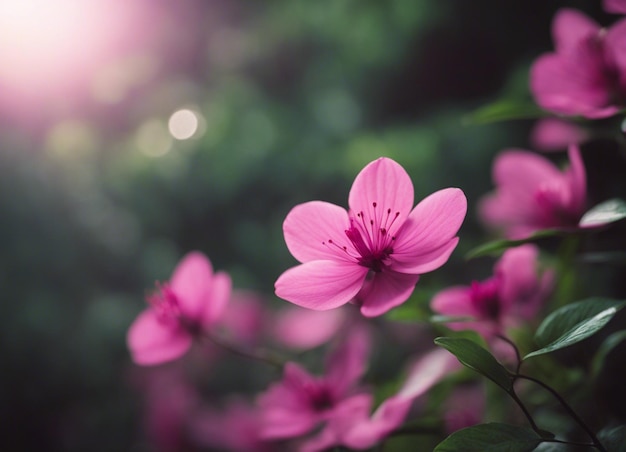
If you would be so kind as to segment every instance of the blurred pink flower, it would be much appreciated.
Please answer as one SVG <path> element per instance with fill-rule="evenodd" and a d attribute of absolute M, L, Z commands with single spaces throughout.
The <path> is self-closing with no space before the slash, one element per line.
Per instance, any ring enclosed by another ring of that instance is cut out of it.
<path fill-rule="evenodd" d="M 434 270 L 445 263 L 458 243 L 457 233 L 466 214 L 466 199 L 461 189 L 451 188 L 441 190 L 427 197 L 413 209 L 414 189 L 408 174 L 399 164 L 389 158 L 380 158 L 368 164 L 357 176 L 349 193 L 349 212 L 336 205 L 320 201 L 314 201 L 298 205 L 289 212 L 283 226 L 286 244 L 293 256 L 302 263 L 284 272 L 275 283 L 276 293 L 279 297 L 306 308 L 324 310 L 335 308 L 351 301 L 360 305 L 362 314 L 368 317 L 378 316 L 407 300 L 413 291 L 420 274 Z"/>
<path fill-rule="evenodd" d="M 458 430 L 478 424 L 482 422 L 485 412 L 485 399 L 486 395 L 482 385 L 473 385 L 471 386 L 459 387 L 453 391 L 451 395 L 446 400 L 444 406 L 444 422 L 447 433 L 452 433 Z"/>
<path fill-rule="evenodd" d="M 217 325 L 223 332 L 225 336 L 239 344 L 251 345 L 257 342 L 261 336 L 266 318 L 266 313 L 264 309 L 265 301 L 262 296 L 254 292 L 245 290 L 233 290 L 229 301 L 218 320 Z"/>
<path fill-rule="evenodd" d="M 531 67 L 530 76 L 530 87 L 538 105 L 545 109 L 559 114 L 574 115 L 581 115 L 588 118 L 600 118 L 614 115 L 625 105 L 626 96 L 626 20 L 620 21 L 608 28 L 602 28 L 590 18 L 577 10 L 564 8 L 558 11 L 553 21 L 552 30 L 556 51 L 540 56 Z"/>
<path fill-rule="evenodd" d="M 571 144 L 579 144 L 588 139 L 588 134 L 585 129 L 571 122 L 557 118 L 545 118 L 536 122 L 534 127 L 531 132 L 530 141 L 535 149 L 543 151 L 558 151 L 567 149 Z"/>
<path fill-rule="evenodd" d="M 175 452 L 186 449 L 188 444 L 187 431 L 187 424 L 199 399 L 199 395 L 191 383 L 186 379 L 181 366 L 165 366 L 147 369 L 140 369 L 144 372 L 137 375 L 139 388 L 143 395 L 143 425 L 146 436 L 154 451 L 165 452 Z"/>
<path fill-rule="evenodd" d="M 486 224 L 496 229 L 502 229 L 506 237 L 514 239 L 523 238 L 541 229 L 554 228 L 576 228 L 584 211 L 586 200 L 586 174 L 578 146 L 570 146 L 568 153 L 571 167 L 561 172 L 551 161 L 540 155 L 528 151 L 512 149 L 502 152 L 496 157 L 492 169 L 493 178 L 497 191 L 484 197 L 479 204 L 479 214 Z"/>
<path fill-rule="evenodd" d="M 270 441 L 263 440 L 260 435 L 261 431 L 261 415 L 257 408 L 243 399 L 231 399 L 223 410 L 209 409 L 203 409 L 197 412 L 190 423 L 191 436 L 198 444 L 223 451 L 242 452 L 259 452 L 277 450 Z"/>
<path fill-rule="evenodd" d="M 622 14 L 626 14 L 626 0 L 604 0 L 603 3 L 604 10 L 610 13 Z"/>
<path fill-rule="evenodd" d="M 157 284 L 157 290 L 147 298 L 149 307 L 140 314 L 129 328 L 127 342 L 134 362 L 141 365 L 157 364 L 178 358 L 188 351 L 195 337 L 204 333 L 217 322 L 223 312 L 231 293 L 231 279 L 226 273 L 213 273 L 211 262 L 200 252 L 191 252 L 184 257 L 174 271 L 169 283 Z"/>
<path fill-rule="evenodd" d="M 321 424 L 330 420 L 340 412 L 345 404 L 350 404 L 354 398 L 358 398 L 358 381 L 364 372 L 369 351 L 369 337 L 366 330 L 359 328 L 351 330 L 339 348 L 330 354 L 326 366 L 326 374 L 321 377 L 314 377 L 296 363 L 290 362 L 286 364 L 282 381 L 274 384 L 264 393 L 259 396 L 258 401 L 262 418 L 261 437 L 267 440 L 294 438 L 302 436 L 312 431 Z"/>
<path fill-rule="evenodd" d="M 333 417 L 329 419 L 325 428 L 317 435 L 304 442 L 302 452 L 313 452 L 326 450 L 334 446 L 344 446 L 355 450 L 370 449 L 403 424 L 415 400 L 426 393 L 433 386 L 446 376 L 462 367 L 454 355 L 443 349 L 435 349 L 415 361 L 410 367 L 407 378 L 398 392 L 386 400 L 371 414 L 373 398 L 370 394 L 362 394 L 351 398 L 340 406 Z"/>
<path fill-rule="evenodd" d="M 278 344 L 291 348 L 305 350 L 319 346 L 330 340 L 346 323 L 348 315 L 345 309 L 341 308 L 325 311 L 315 311 L 302 308 L 296 305 L 290 305 L 278 311 L 273 319 L 271 327 L 271 333 Z"/>
<path fill-rule="evenodd" d="M 553 287 L 554 273 L 551 269 L 540 272 L 538 258 L 539 250 L 535 245 L 527 244 L 517 247 L 508 249 L 494 266 L 494 276 L 482 282 L 474 282 L 469 286 L 454 286 L 443 290 L 436 294 L 431 302 L 431 309 L 438 314 L 454 317 L 467 317 L 473 320 L 465 322 L 452 322 L 447 324 L 452 330 L 473 329 L 488 340 L 495 335 L 504 333 L 507 328 L 518 326 L 521 322 L 532 320 L 538 313 Z"/>

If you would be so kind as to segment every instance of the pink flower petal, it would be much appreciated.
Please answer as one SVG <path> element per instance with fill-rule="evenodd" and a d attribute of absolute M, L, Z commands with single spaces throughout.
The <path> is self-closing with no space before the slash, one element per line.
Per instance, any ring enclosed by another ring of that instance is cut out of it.
<path fill-rule="evenodd" d="M 603 0 L 603 6 L 606 11 L 611 13 L 622 14 L 626 14 L 626 0 Z"/>
<path fill-rule="evenodd" d="M 557 52 L 561 53 L 575 50 L 579 44 L 581 40 L 591 35 L 597 34 L 600 30 L 600 26 L 586 15 L 577 10 L 568 8 L 563 8 L 558 11 L 553 20 L 552 29 L 553 39 Z"/>
<path fill-rule="evenodd" d="M 588 134 L 582 127 L 567 121 L 556 118 L 546 118 L 538 121 L 532 130 L 530 140 L 534 148 L 544 151 L 554 151 L 567 149 L 569 145 L 580 143 L 588 139 Z"/>
<path fill-rule="evenodd" d="M 345 209 L 333 204 L 321 201 L 312 201 L 295 206 L 288 214 L 283 224 L 283 229 L 286 243 L 289 250 L 296 259 L 303 263 L 313 260 L 343 260 L 348 259 L 340 246 L 350 244 L 345 232 L 350 226 L 348 215 Z M 329 243 L 331 239 L 335 244 Z"/>
<path fill-rule="evenodd" d="M 626 17 L 616 22 L 611 27 L 607 29 L 605 38 L 607 57 L 612 63 L 616 65 L 620 73 L 620 86 L 626 86 Z"/>
<path fill-rule="evenodd" d="M 466 286 L 452 286 L 437 293 L 431 301 L 430 306 L 433 311 L 441 315 L 452 317 L 467 317 L 476 319 L 476 321 L 447 322 L 446 326 L 453 330 L 473 330 L 485 337 L 490 337 L 499 329 L 499 325 L 495 322 L 484 318 L 474 305 L 470 297 L 470 287 Z"/>
<path fill-rule="evenodd" d="M 570 210 L 582 214 L 585 208 L 587 192 L 586 181 L 586 174 L 584 165 L 580 151 L 577 145 L 573 145 L 569 147 L 568 154 L 570 162 L 570 167 L 566 174 L 569 182 L 571 197 Z"/>
<path fill-rule="evenodd" d="M 441 349 L 436 349 L 425 355 L 412 365 L 407 379 L 398 393 L 383 402 L 370 418 L 360 420 L 355 416 L 352 426 L 347 428 L 342 438 L 342 444 L 355 449 L 365 449 L 373 446 L 402 424 L 414 400 L 425 393 L 434 385 L 451 372 L 462 367 L 454 356 L 445 350 Z"/>
<path fill-rule="evenodd" d="M 600 80 L 602 76 L 601 69 L 598 64 L 587 60 L 594 59 L 593 55 L 584 55 L 576 59 L 568 58 L 560 54 L 547 54 L 538 58 L 531 67 L 530 78 L 530 87 L 538 105 L 547 110 L 566 115 L 582 115 L 589 118 L 601 118 L 611 116 L 617 112 L 618 108 L 609 104 L 610 94 L 608 85 Z"/>
<path fill-rule="evenodd" d="M 333 261 L 318 260 L 305 263 L 287 270 L 278 279 L 275 284 L 276 295 L 297 305 L 316 310 L 325 310 L 335 308 L 344 304 L 353 299 L 360 289 L 367 273 L 368 269 L 357 264 L 346 263 Z"/>
<path fill-rule="evenodd" d="M 208 290 L 208 296 L 203 307 L 202 314 L 202 324 L 206 327 L 212 325 L 221 318 L 230 299 L 232 290 L 232 282 L 230 276 L 222 271 L 214 275 L 212 279 L 210 288 Z"/>
<path fill-rule="evenodd" d="M 159 321 L 154 310 L 148 308 L 138 316 L 129 329 L 127 336 L 127 344 L 134 362 L 141 365 L 151 365 L 163 363 L 180 357 L 190 348 L 192 340 L 189 334 L 181 328 L 175 326 L 165 325 Z"/>
<path fill-rule="evenodd" d="M 301 389 L 310 385 L 314 382 L 314 378 L 298 365 L 291 362 L 285 366 L 283 381 L 274 384 L 267 391 L 260 395 L 258 402 L 261 412 L 261 425 L 260 437 L 265 439 L 282 438 L 287 438 L 301 435 L 311 430 L 321 419 L 318 414 L 311 410 L 302 396 Z"/>
<path fill-rule="evenodd" d="M 170 284 L 172 291 L 176 294 L 181 311 L 187 316 L 192 319 L 199 319 L 201 316 L 206 304 L 210 301 L 211 288 L 213 275 L 212 265 L 206 256 L 199 252 L 191 252 L 184 256 L 176 267 L 170 280 Z"/>
<path fill-rule="evenodd" d="M 341 308 L 324 311 L 314 311 L 297 306 L 289 306 L 280 311 L 272 323 L 272 333 L 276 340 L 281 344 L 292 348 L 301 349 L 309 349 L 321 345 L 330 339 L 339 329 L 344 324 L 346 317 L 346 312 Z"/>
<path fill-rule="evenodd" d="M 349 194 L 349 205 L 352 212 L 365 212 L 367 217 L 374 218 L 380 218 L 387 213 L 387 209 L 391 209 L 392 214 L 396 212 L 400 213 L 393 226 L 389 230 L 390 234 L 394 234 L 396 228 L 400 227 L 413 207 L 414 197 L 414 189 L 410 178 L 402 166 L 388 158 L 379 158 L 366 166 L 356 177 Z"/>
<path fill-rule="evenodd" d="M 419 275 L 407 274 L 390 271 L 384 271 L 374 275 L 372 280 L 366 282 L 362 290 L 356 297 L 357 302 L 361 303 L 361 313 L 367 317 L 375 317 L 383 314 L 406 301 L 410 296 L 414 290 L 415 286 L 419 279 Z"/>
<path fill-rule="evenodd" d="M 394 245 L 393 260 L 393 269 L 405 273 L 417 273 L 434 270 L 446 261 L 456 245 L 457 240 L 455 237 L 465 217 L 467 209 L 467 201 L 463 192 L 457 188 L 447 188 L 436 192 L 428 196 L 417 205 L 410 214 L 402 229 L 398 234 Z"/>
<path fill-rule="evenodd" d="M 327 368 L 326 377 L 327 382 L 335 389 L 337 394 L 344 394 L 359 380 L 366 370 L 368 357 L 370 350 L 370 341 L 369 332 L 362 326 L 354 326 L 348 331 L 347 336 L 339 348 L 329 355 L 326 367 Z"/>

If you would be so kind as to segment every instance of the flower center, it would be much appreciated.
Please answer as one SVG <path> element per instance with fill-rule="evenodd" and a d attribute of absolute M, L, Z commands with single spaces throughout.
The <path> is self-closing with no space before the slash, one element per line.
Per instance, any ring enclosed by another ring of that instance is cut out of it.
<path fill-rule="evenodd" d="M 311 406 L 315 411 L 320 412 L 327 410 L 331 408 L 335 405 L 335 398 L 332 392 L 329 387 L 325 384 L 321 383 L 322 384 L 315 384 L 311 385 L 306 388 L 307 393 Z"/>
<path fill-rule="evenodd" d="M 344 231 L 352 247 L 340 244 L 330 239 L 322 244 L 335 246 L 356 260 L 358 264 L 376 273 L 382 272 L 390 266 L 390 257 L 393 252 L 393 242 L 397 239 L 391 232 L 400 212 L 392 213 L 391 209 L 381 209 L 375 201 L 371 206 L 370 212 L 359 211 L 354 215 L 350 214 L 350 227 Z"/>
<path fill-rule="evenodd" d="M 146 298 L 147 302 L 156 313 L 157 318 L 162 324 L 171 328 L 182 328 L 188 331 L 192 334 L 199 332 L 200 327 L 197 323 L 185 316 L 181 309 L 178 297 L 168 283 L 163 283 L 157 282 L 155 291 Z"/>
<path fill-rule="evenodd" d="M 483 282 L 472 281 L 470 289 L 470 299 L 475 308 L 486 318 L 492 320 L 497 320 L 501 313 L 501 302 L 498 293 L 498 279 L 493 278 Z"/>

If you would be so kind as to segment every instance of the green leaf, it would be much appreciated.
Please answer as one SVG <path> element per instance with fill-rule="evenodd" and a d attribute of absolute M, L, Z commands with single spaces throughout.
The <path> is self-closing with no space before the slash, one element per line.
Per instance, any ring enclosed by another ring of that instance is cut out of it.
<path fill-rule="evenodd" d="M 605 225 L 626 218 L 626 201 L 618 198 L 614 198 L 601 203 L 593 207 L 582 216 L 579 222 L 579 227 L 592 227 Z"/>
<path fill-rule="evenodd" d="M 484 106 L 466 116 L 463 120 L 463 125 L 472 125 L 485 124 L 500 121 L 517 119 L 538 118 L 547 114 L 534 103 L 509 100 L 500 100 Z"/>
<path fill-rule="evenodd" d="M 610 428 L 606 428 L 602 430 L 598 433 L 598 438 L 602 444 L 608 451 L 613 452 L 626 452 L 626 425 L 621 425 L 616 427 Z"/>
<path fill-rule="evenodd" d="M 539 327 L 535 335 L 535 342 L 541 348 L 526 355 L 524 359 L 558 350 L 572 345 L 589 337 L 606 325 L 616 312 L 624 306 L 626 302 L 619 300 L 600 298 L 591 298 L 567 305 L 550 314 Z"/>
<path fill-rule="evenodd" d="M 469 339 L 453 337 L 437 337 L 434 342 L 450 351 L 464 365 L 480 373 L 494 382 L 508 392 L 512 391 L 512 377 L 506 369 L 485 349 Z"/>
<path fill-rule="evenodd" d="M 542 438 L 530 429 L 499 423 L 485 423 L 462 429 L 449 436 L 434 449 L 434 452 L 531 452 L 542 442 Z"/>
<path fill-rule="evenodd" d="M 465 257 L 468 260 L 486 255 L 496 254 L 506 249 L 524 244 L 533 242 L 543 238 L 555 236 L 559 235 L 563 235 L 566 231 L 558 229 L 547 229 L 538 231 L 526 238 L 515 240 L 506 240 L 506 239 L 489 242 L 473 249 L 468 252 Z"/>
<path fill-rule="evenodd" d="M 598 376 L 609 353 L 618 345 L 626 339 L 626 330 L 621 330 L 612 334 L 604 340 L 596 352 L 591 365 L 591 373 L 594 377 Z"/>

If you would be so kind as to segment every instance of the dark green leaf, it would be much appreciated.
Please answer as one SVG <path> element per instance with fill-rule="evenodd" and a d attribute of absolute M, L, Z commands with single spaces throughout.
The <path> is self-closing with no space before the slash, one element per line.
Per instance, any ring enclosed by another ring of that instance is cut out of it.
<path fill-rule="evenodd" d="M 591 298 L 564 306 L 551 314 L 542 322 L 535 335 L 535 342 L 541 348 L 526 355 L 524 359 L 534 356 L 543 354 L 567 347 L 583 340 L 592 335 L 604 326 L 626 302 L 619 300 L 600 298 Z"/>
<path fill-rule="evenodd" d="M 626 330 L 621 330 L 612 334 L 605 339 L 595 354 L 591 366 L 592 371 L 592 375 L 597 376 L 601 370 L 606 358 L 611 351 L 619 344 L 626 339 Z"/>
<path fill-rule="evenodd" d="M 626 425 L 622 425 L 617 427 L 602 429 L 598 434 L 598 438 L 603 445 L 608 451 L 613 452 L 626 452 Z"/>
<path fill-rule="evenodd" d="M 584 227 L 589 227 L 600 226 L 614 222 L 626 218 L 626 201 L 618 198 L 614 198 L 601 203 L 593 207 L 582 216 L 579 222 L 579 226 Z"/>
<path fill-rule="evenodd" d="M 434 452 L 531 452 L 542 442 L 542 438 L 530 429 L 499 423 L 487 423 L 466 428 L 458 431 L 449 436 L 434 449 Z"/>
<path fill-rule="evenodd" d="M 485 124 L 500 121 L 531 118 L 539 118 L 547 114 L 535 104 L 528 102 L 524 102 L 509 100 L 500 100 L 482 107 L 467 115 L 463 120 L 464 125 L 470 125 Z"/>
<path fill-rule="evenodd" d="M 524 244 L 533 242 L 543 238 L 560 235 L 563 235 L 566 231 L 558 229 L 547 229 L 538 231 L 526 238 L 515 240 L 506 240 L 506 239 L 489 242 L 470 250 L 466 255 L 466 260 L 487 255 L 496 254 L 506 249 Z"/>
<path fill-rule="evenodd" d="M 512 391 L 512 378 L 508 371 L 485 349 L 469 339 L 453 337 L 440 337 L 435 339 L 435 344 L 444 347 L 454 355 L 464 365 L 482 374 L 488 378 L 508 392 Z"/>

